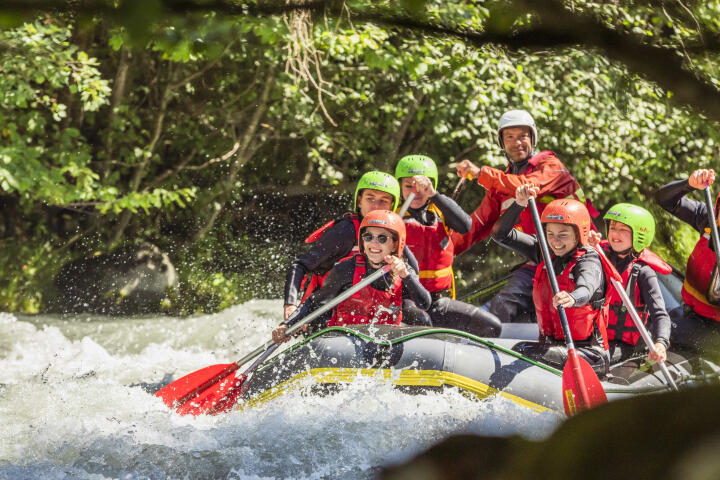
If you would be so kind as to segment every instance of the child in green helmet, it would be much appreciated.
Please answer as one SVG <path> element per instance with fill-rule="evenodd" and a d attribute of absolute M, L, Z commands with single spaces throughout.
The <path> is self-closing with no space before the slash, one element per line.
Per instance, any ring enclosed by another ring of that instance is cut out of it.
<path fill-rule="evenodd" d="M 654 361 L 665 361 L 671 330 L 671 320 L 667 312 L 656 274 L 670 274 L 673 268 L 648 248 L 653 239 L 655 231 L 655 222 L 651 213 L 642 207 L 627 203 L 620 203 L 611 207 L 604 216 L 607 240 L 602 240 L 599 232 L 589 232 L 589 243 L 597 249 L 601 249 L 620 274 L 629 297 L 643 322 L 647 323 L 654 343 L 655 351 L 647 357 Z M 644 351 L 644 345 L 628 311 L 623 304 L 620 296 L 611 285 L 608 285 L 609 309 L 607 330 L 611 357 L 613 361 L 623 360 Z"/>
<path fill-rule="evenodd" d="M 392 175 L 379 171 L 371 171 L 364 174 L 359 180 L 354 193 L 353 210 L 340 217 L 329 222 L 311 234 L 304 242 L 312 244 L 311 248 L 293 261 L 287 271 L 284 293 L 284 307 L 283 318 L 287 319 L 312 292 L 322 286 L 324 279 L 335 263 L 357 253 L 357 242 L 359 226 L 364 216 L 375 210 L 393 210 L 397 207 L 400 195 L 399 183 Z M 406 247 L 403 252 L 411 267 L 417 272 L 417 262 Z"/>
<path fill-rule="evenodd" d="M 437 192 L 438 174 L 436 165 L 430 157 L 423 155 L 408 155 L 399 160 L 394 174 L 400 183 L 402 197 L 406 200 L 412 191 L 415 196 L 403 218 L 407 234 L 407 245 L 418 261 L 420 282 L 431 294 L 433 301 L 430 309 L 420 309 L 408 302 L 403 306 L 404 322 L 411 324 L 430 325 L 461 330 L 481 336 L 499 336 L 502 326 L 497 317 L 475 306 L 455 300 L 453 271 L 454 245 L 450 233 L 454 231 L 463 234 L 469 231 L 472 220 L 453 199 Z"/>

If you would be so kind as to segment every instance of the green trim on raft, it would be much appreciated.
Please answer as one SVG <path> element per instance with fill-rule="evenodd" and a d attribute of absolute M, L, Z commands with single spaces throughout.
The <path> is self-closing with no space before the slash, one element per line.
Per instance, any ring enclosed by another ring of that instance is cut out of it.
<path fill-rule="evenodd" d="M 505 285 L 509 282 L 509 278 L 504 278 L 493 283 L 484 288 L 481 289 L 467 296 L 462 297 L 462 301 L 468 302 L 487 293 L 492 290 L 498 289 Z"/>
<path fill-rule="evenodd" d="M 416 337 L 441 333 L 448 333 L 469 339 L 484 345 L 489 348 L 497 350 L 562 377 L 562 371 L 526 357 L 519 353 L 496 344 L 488 340 L 469 333 L 450 329 L 435 328 L 418 331 L 390 340 L 378 339 L 364 334 L 343 326 L 336 326 L 327 328 L 316 333 L 290 347 L 276 356 L 268 360 L 260 369 L 264 369 L 272 364 L 285 354 L 296 350 L 315 338 L 321 336 L 330 331 L 337 331 L 352 335 L 380 345 L 389 346 L 403 342 Z M 632 388 L 605 388 L 606 393 L 631 394 L 640 394 L 664 391 L 669 387 L 662 385 L 654 387 Z M 692 381 L 705 380 L 714 376 L 720 378 L 720 373 L 713 374 L 686 376 L 676 379 L 678 386 Z M 647 372 L 652 376 L 656 373 Z"/>
<path fill-rule="evenodd" d="M 269 365 L 283 355 L 291 352 L 317 337 L 331 331 L 337 331 L 346 333 L 380 345 L 389 346 L 395 345 L 414 338 L 427 335 L 442 333 L 447 333 L 466 338 L 476 342 L 482 344 L 491 349 L 497 350 L 541 368 L 561 377 L 562 371 L 528 358 L 519 353 L 496 344 L 490 341 L 466 332 L 450 329 L 446 329 L 434 328 L 415 332 L 390 340 L 385 340 L 374 338 L 345 327 L 339 326 L 327 328 L 312 335 L 303 341 L 299 342 L 268 361 L 265 365 Z"/>

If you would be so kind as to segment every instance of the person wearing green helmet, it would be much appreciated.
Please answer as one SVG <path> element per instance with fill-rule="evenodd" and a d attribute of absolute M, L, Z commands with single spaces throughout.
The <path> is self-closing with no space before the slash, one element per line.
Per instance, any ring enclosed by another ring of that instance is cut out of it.
<path fill-rule="evenodd" d="M 312 292 L 321 287 L 325 278 L 335 263 L 357 253 L 357 242 L 359 226 L 364 216 L 375 210 L 394 210 L 399 202 L 400 190 L 397 180 L 390 174 L 379 171 L 368 171 L 359 179 L 353 197 L 353 209 L 342 216 L 327 223 L 307 237 L 304 243 L 312 243 L 310 249 L 293 260 L 287 272 L 284 290 L 284 307 L 283 316 L 286 320 L 297 308 L 300 303 L 309 297 Z M 406 246 L 404 252 L 410 266 L 417 272 L 417 261 Z"/>
<path fill-rule="evenodd" d="M 433 301 L 430 309 L 421 309 L 406 301 L 403 306 L 404 322 L 410 324 L 430 325 L 466 331 L 481 336 L 499 336 L 502 326 L 497 317 L 475 306 L 455 300 L 454 277 L 452 267 L 454 256 L 454 246 L 450 234 L 452 230 L 462 234 L 468 232 L 472 222 L 468 214 L 451 198 L 437 192 L 438 170 L 434 161 L 426 155 L 407 155 L 399 160 L 394 173 L 400 184 L 402 198 L 406 200 L 411 193 L 416 194 L 403 218 L 407 233 L 407 245 L 418 260 L 420 282 L 430 292 Z"/>
<path fill-rule="evenodd" d="M 673 268 L 648 248 L 653 239 L 655 231 L 655 219 L 649 211 L 639 206 L 627 203 L 619 203 L 611 207 L 604 216 L 607 240 L 602 240 L 599 232 L 589 232 L 589 244 L 602 251 L 621 275 L 626 290 L 643 322 L 647 324 L 654 343 L 655 351 L 647 357 L 654 361 L 665 361 L 671 333 L 671 320 L 666 310 L 656 273 L 669 274 Z M 610 356 L 615 361 L 626 359 L 645 351 L 643 342 L 639 342 L 641 337 L 619 295 L 612 286 L 608 285 L 607 293 L 609 306 L 607 332 L 610 346 Z"/>

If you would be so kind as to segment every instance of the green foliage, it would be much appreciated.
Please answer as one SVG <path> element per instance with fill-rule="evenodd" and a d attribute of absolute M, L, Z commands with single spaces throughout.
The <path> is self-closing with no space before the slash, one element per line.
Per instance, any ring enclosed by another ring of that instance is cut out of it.
<path fill-rule="evenodd" d="M 496 121 L 507 108 L 526 108 L 537 118 L 540 149 L 552 149 L 568 165 L 599 210 L 619 200 L 649 205 L 654 188 L 717 161 L 720 140 L 716 123 L 672 103 L 672 95 L 598 54 L 578 49 L 549 50 L 544 52 L 511 51 L 490 45 L 478 49 L 456 38 L 428 36 L 414 31 L 322 16 L 224 16 L 219 13 L 194 13 L 179 17 L 163 14 L 159 2 L 125 2 L 112 19 L 53 16 L 0 30 L 0 200 L 12 206 L 1 212 L 0 235 L 29 248 L 3 268 L 3 279 L 22 265 L 41 261 L 32 252 L 42 252 L 59 260 L 124 240 L 149 240 L 170 250 L 183 283 L 175 305 L 179 312 L 216 309 L 256 296 L 279 296 L 291 244 L 266 249 L 261 237 L 243 238 L 253 226 L 236 227 L 245 210 L 265 208 L 254 204 L 256 193 L 273 189 L 310 193 L 352 190 L 353 183 L 368 169 L 392 171 L 398 158 L 411 153 L 429 154 L 439 166 L 441 192 L 451 190 L 457 182 L 453 164 L 463 158 L 502 168 L 506 162 L 495 141 Z M 581 1 L 567 6 L 578 12 L 590 12 L 610 28 L 684 54 L 690 69 L 716 83 L 717 58 L 694 48 L 705 35 L 718 33 L 719 1 L 659 10 L 648 4 Z M 404 15 L 474 32 L 520 31 L 537 20 L 519 4 L 505 1 L 455 2 L 415 1 L 345 2 L 349 11 Z M 660 231 L 653 247 L 682 267 L 694 233 L 654 208 Z M 480 265 L 472 260 L 460 277 L 464 280 L 504 270 L 512 261 L 491 249 Z M 284 225 L 265 226 L 271 241 L 296 241 L 315 224 L 287 233 Z M 34 293 L 27 305 L 6 295 L 3 308 L 38 309 L 41 301 Z M 483 192 L 475 185 L 463 194 L 463 207 L 473 210 Z M 20 276 L 7 295 L 30 291 L 34 280 Z M 16 17 L 4 14 L 0 24 L 12 25 Z"/>
<path fill-rule="evenodd" d="M 0 250 L 0 272 L 4 272 L 0 278 L 0 310 L 13 312 L 38 313 L 43 309 L 44 294 L 51 288 L 52 277 L 70 257 L 67 253 L 59 252 L 48 242 L 37 242 L 30 245 L 19 242 L 2 242 Z"/>

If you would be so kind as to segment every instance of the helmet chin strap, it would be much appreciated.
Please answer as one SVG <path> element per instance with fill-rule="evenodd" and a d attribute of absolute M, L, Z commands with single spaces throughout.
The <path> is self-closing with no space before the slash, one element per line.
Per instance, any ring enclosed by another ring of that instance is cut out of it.
<path fill-rule="evenodd" d="M 618 251 L 614 252 L 620 257 L 624 257 L 628 255 L 628 254 L 632 254 L 633 250 L 633 247 L 630 247 L 622 251 Z"/>
<path fill-rule="evenodd" d="M 366 255 L 367 260 L 371 267 L 376 268 L 380 268 L 386 264 L 386 263 L 384 260 L 378 263 L 372 262 Z"/>

